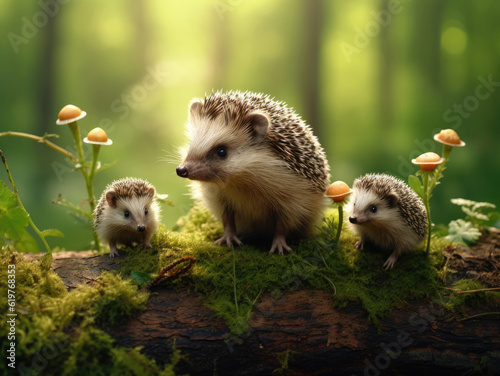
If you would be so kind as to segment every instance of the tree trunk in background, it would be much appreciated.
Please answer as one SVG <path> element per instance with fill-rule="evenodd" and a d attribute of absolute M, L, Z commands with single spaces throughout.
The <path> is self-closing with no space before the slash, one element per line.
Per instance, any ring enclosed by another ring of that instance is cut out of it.
<path fill-rule="evenodd" d="M 441 25 L 443 12 L 446 6 L 446 1 L 432 1 L 434 2 L 422 3 L 421 8 L 422 19 L 426 19 L 428 21 L 419 28 L 422 34 L 421 45 L 423 49 L 420 59 L 422 62 L 424 73 L 427 77 L 436 93 L 440 93 L 442 90 L 441 73 Z"/>
<path fill-rule="evenodd" d="M 386 26 L 382 25 L 380 27 L 380 36 L 379 43 L 380 49 L 379 58 L 379 89 L 378 96 L 379 116 L 380 130 L 383 132 L 390 130 L 392 128 L 393 112 L 393 72 L 393 45 L 390 37 L 391 33 L 395 26 L 392 19 Z M 389 5 L 390 0 L 382 0 L 380 4 L 380 10 L 387 10 Z M 392 15 L 391 18 L 397 17 L 397 15 Z"/>
<path fill-rule="evenodd" d="M 140 72 L 144 72 L 146 68 L 151 62 L 150 55 L 148 47 L 151 43 L 150 38 L 150 34 L 149 23 L 147 19 L 147 3 L 142 0 L 130 0 L 131 18 L 135 27 L 136 44 L 135 48 L 137 61 Z"/>
<path fill-rule="evenodd" d="M 303 44 L 304 42 L 302 61 L 301 84 L 303 96 L 303 101 L 305 105 L 304 119 L 312 127 L 315 134 L 321 139 L 321 115 L 320 111 L 321 105 L 320 64 L 322 31 L 323 25 L 323 16 L 326 10 L 325 2 L 322 0 L 312 0 L 304 2 L 304 17 L 305 19 Z"/>
<path fill-rule="evenodd" d="M 56 25 L 58 17 L 47 17 L 47 24 L 39 30 L 39 41 L 34 41 L 30 43 L 40 43 L 39 48 L 39 60 L 34 63 L 34 68 L 38 68 L 37 96 L 35 107 L 38 114 L 36 124 L 34 128 L 35 133 L 41 136 L 47 133 L 55 133 L 53 130 L 59 109 L 55 109 L 53 86 L 56 79 L 55 74 L 56 65 L 55 58 L 57 40 Z M 40 152 L 37 157 L 35 163 L 37 166 L 34 176 L 34 184 L 37 188 L 37 196 L 44 199 L 47 197 L 48 180 L 46 172 L 51 171 L 51 164 L 54 159 L 54 154 L 50 152 Z"/>
<path fill-rule="evenodd" d="M 231 12 L 223 8 L 212 12 L 211 20 L 212 24 L 211 31 L 214 35 L 214 42 L 213 51 L 211 55 L 210 64 L 211 82 L 217 83 L 218 85 L 217 89 L 223 89 L 224 91 L 237 88 L 232 88 L 227 85 L 228 81 L 227 73 L 228 67 L 228 59 L 230 43 L 228 36 L 230 35 L 230 31 L 228 27 L 229 19 L 231 16 Z"/>

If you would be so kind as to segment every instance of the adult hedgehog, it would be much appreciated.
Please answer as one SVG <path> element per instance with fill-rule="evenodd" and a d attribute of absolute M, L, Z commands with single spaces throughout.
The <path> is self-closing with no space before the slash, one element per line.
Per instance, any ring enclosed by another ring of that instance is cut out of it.
<path fill-rule="evenodd" d="M 323 149 L 307 124 L 290 108 L 266 95 L 249 92 L 232 91 L 227 93 L 216 92 L 201 100 L 195 99 L 190 106 L 188 128 L 190 143 L 185 159 L 175 170 L 179 176 L 193 180 L 193 193 L 224 223 L 224 234 L 215 244 L 231 246 L 233 241 L 241 245 L 236 233 L 244 235 L 267 235 L 274 236 L 270 254 L 277 249 L 281 255 L 284 250 L 293 252 L 286 242 L 286 237 L 292 233 L 307 234 L 320 217 L 325 204 L 324 194 L 329 184 L 329 168 Z"/>

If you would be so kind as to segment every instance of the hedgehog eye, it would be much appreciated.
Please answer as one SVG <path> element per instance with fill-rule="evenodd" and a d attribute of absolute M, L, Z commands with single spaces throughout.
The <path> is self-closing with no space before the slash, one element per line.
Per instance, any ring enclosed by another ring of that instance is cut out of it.
<path fill-rule="evenodd" d="M 227 155 L 227 151 L 226 147 L 222 146 L 218 147 L 216 152 L 219 157 L 221 158 L 225 158 Z"/>
<path fill-rule="evenodd" d="M 377 211 L 377 207 L 375 205 L 371 205 L 369 208 L 369 210 L 373 213 L 375 213 Z"/>
<path fill-rule="evenodd" d="M 124 213 L 125 218 L 129 218 L 130 217 L 130 213 L 127 209 Z"/>
<path fill-rule="evenodd" d="M 148 210 L 149 209 L 145 208 L 144 213 L 146 216 L 148 214 Z"/>

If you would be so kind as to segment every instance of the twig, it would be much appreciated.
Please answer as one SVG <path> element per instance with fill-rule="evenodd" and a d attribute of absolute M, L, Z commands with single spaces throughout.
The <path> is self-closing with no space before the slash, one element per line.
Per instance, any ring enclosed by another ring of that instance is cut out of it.
<path fill-rule="evenodd" d="M 0 137 L 4 137 L 11 136 L 21 137 L 31 139 L 45 144 L 51 148 L 68 157 L 75 163 L 78 159 L 70 152 L 63 148 L 49 141 L 44 137 L 42 137 L 26 133 L 20 132 L 6 131 L 8 132 L 1 132 Z"/>
<path fill-rule="evenodd" d="M 486 313 L 482 313 L 474 315 L 458 320 L 459 322 L 484 316 L 493 315 L 500 315 L 500 312 L 484 312 Z"/>
<path fill-rule="evenodd" d="M 93 220 L 93 215 L 91 212 L 83 210 L 78 206 L 70 202 L 63 198 L 61 194 L 60 193 L 57 199 L 58 200 L 53 200 L 52 203 L 55 204 L 63 206 L 69 208 L 87 218 L 91 221 Z"/>
<path fill-rule="evenodd" d="M 458 294 L 472 293 L 481 292 L 496 291 L 500 291 L 500 287 L 492 288 L 488 288 L 472 290 L 460 290 L 452 288 L 446 287 L 441 287 L 443 288 L 452 291 L 456 292 Z"/>
<path fill-rule="evenodd" d="M 171 280 L 178 277 L 182 274 L 186 273 L 192 268 L 195 263 L 197 259 L 194 257 L 188 256 L 184 256 L 181 258 L 176 260 L 170 264 L 161 269 L 158 275 L 152 280 L 144 287 L 145 290 L 149 290 L 153 287 L 158 285 L 164 282 L 169 279 Z M 188 261 L 190 263 L 183 268 L 171 270 L 180 263 Z M 171 272 L 167 274 L 170 270 Z"/>

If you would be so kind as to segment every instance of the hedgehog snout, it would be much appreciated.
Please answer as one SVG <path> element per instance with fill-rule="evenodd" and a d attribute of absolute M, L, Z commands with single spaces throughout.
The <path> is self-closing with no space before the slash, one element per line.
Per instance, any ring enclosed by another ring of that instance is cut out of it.
<path fill-rule="evenodd" d="M 355 224 L 357 223 L 357 217 L 353 216 L 350 216 L 349 219 L 350 223 Z"/>
<path fill-rule="evenodd" d="M 146 226 L 142 225 L 138 225 L 140 226 L 137 226 L 137 231 L 140 232 L 144 232 L 146 230 Z"/>
<path fill-rule="evenodd" d="M 185 178 L 187 178 L 189 174 L 188 168 L 185 166 L 179 166 L 176 168 L 176 172 L 178 176 Z"/>

